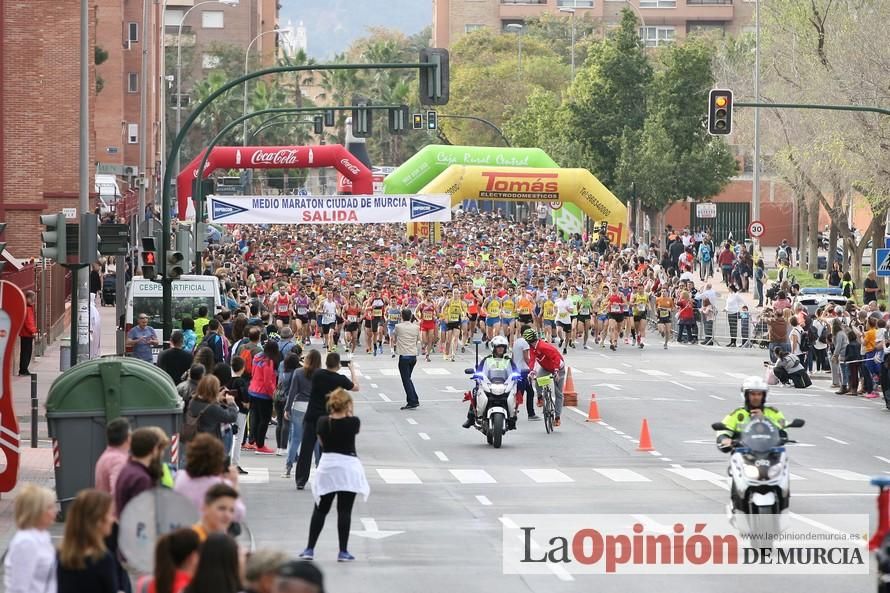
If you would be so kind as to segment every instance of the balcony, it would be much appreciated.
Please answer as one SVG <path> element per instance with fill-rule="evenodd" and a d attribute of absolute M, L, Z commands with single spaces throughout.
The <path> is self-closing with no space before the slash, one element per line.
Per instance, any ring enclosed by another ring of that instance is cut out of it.
<path fill-rule="evenodd" d="M 684 17 L 689 21 L 729 21 L 733 19 L 734 15 L 734 11 L 733 0 L 681 0 L 685 5 L 682 11 Z"/>
<path fill-rule="evenodd" d="M 547 10 L 547 4 L 546 0 L 500 0 L 499 11 L 499 17 L 502 20 L 521 21 L 539 16 Z"/>

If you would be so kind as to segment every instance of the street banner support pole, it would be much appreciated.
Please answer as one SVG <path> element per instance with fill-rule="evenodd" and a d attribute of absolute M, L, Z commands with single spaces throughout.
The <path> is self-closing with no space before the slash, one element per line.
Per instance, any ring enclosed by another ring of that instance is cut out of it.
<path fill-rule="evenodd" d="M 31 448 L 38 448 L 38 407 L 37 382 L 37 375 L 33 372 L 30 377 L 31 397 Z"/>

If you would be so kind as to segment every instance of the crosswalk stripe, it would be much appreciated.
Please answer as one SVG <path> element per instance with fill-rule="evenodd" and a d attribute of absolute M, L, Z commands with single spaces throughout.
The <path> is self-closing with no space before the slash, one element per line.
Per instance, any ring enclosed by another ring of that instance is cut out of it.
<path fill-rule="evenodd" d="M 745 379 L 749 377 L 750 376 L 749 374 L 733 372 L 725 372 L 725 374 L 733 378 L 740 379 Z"/>
<path fill-rule="evenodd" d="M 384 368 L 380 369 L 379 370 L 379 371 L 382 375 L 387 376 L 397 376 L 399 373 L 398 369 Z"/>
<path fill-rule="evenodd" d="M 600 372 L 604 374 L 611 374 L 620 375 L 627 374 L 623 370 L 612 368 L 596 368 L 595 370 Z"/>
<path fill-rule="evenodd" d="M 640 372 L 650 376 L 669 376 L 669 374 L 659 370 L 653 369 L 636 369 Z"/>
<path fill-rule="evenodd" d="M 682 373 L 692 377 L 707 378 L 712 378 L 713 376 L 709 374 L 700 371 L 692 370 L 681 370 Z"/>
<path fill-rule="evenodd" d="M 496 481 L 489 473 L 484 470 L 478 469 L 465 469 L 461 470 L 451 469 L 450 472 L 457 480 L 463 484 L 489 484 L 496 483 Z"/>
<path fill-rule="evenodd" d="M 621 468 L 593 468 L 594 471 L 615 482 L 650 482 L 651 480 L 640 474 L 629 469 Z"/>
<path fill-rule="evenodd" d="M 244 484 L 264 484 L 269 482 L 269 468 L 248 467 L 243 468 L 249 473 L 241 475 L 238 478 L 239 483 Z"/>
<path fill-rule="evenodd" d="M 537 483 L 562 483 L 575 482 L 572 478 L 560 471 L 555 469 L 522 469 L 521 471 L 531 479 Z"/>
<path fill-rule="evenodd" d="M 428 375 L 449 375 L 452 373 L 448 369 L 436 367 L 421 367 L 421 370 Z"/>
<path fill-rule="evenodd" d="M 665 470 L 687 479 L 694 481 L 722 481 L 728 478 L 727 477 L 710 471 L 699 468 L 688 468 L 681 467 L 677 468 L 668 468 Z"/>
<path fill-rule="evenodd" d="M 842 469 L 828 469 L 812 468 L 814 471 L 840 479 L 848 481 L 870 481 L 870 477 L 866 475 L 848 470 Z"/>
<path fill-rule="evenodd" d="M 378 469 L 376 471 L 382 480 L 388 484 L 422 484 L 422 482 L 415 472 L 410 469 Z"/>

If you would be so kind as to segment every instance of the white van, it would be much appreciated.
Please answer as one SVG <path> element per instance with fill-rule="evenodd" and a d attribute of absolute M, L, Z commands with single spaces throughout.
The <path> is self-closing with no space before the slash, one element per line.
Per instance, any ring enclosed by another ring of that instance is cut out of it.
<path fill-rule="evenodd" d="M 178 330 L 181 326 L 181 320 L 185 317 L 197 318 L 198 308 L 203 305 L 208 308 L 208 317 L 212 317 L 222 309 L 223 302 L 218 277 L 209 275 L 184 275 L 172 283 L 172 297 L 173 327 Z M 130 281 L 127 288 L 125 323 L 126 332 L 130 329 L 139 314 L 147 314 L 149 318 L 149 325 L 155 329 L 159 342 L 162 342 L 163 324 L 162 314 L 163 298 L 163 284 L 137 276 Z"/>
<path fill-rule="evenodd" d="M 121 198 L 121 194 L 116 176 L 109 174 L 95 174 L 95 192 L 98 196 L 99 206 L 101 215 L 111 212 L 115 208 L 117 203 Z"/>

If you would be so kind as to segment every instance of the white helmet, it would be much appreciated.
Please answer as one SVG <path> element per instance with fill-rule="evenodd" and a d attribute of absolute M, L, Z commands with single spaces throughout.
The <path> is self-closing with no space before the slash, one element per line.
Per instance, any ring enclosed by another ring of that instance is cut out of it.
<path fill-rule="evenodd" d="M 769 390 L 769 385 L 763 378 L 756 376 L 750 376 L 744 380 L 741 388 L 741 392 L 745 401 L 746 406 L 749 404 L 748 395 L 750 391 L 759 391 L 764 393 L 762 405 L 765 405 L 766 400 Z"/>
<path fill-rule="evenodd" d="M 505 349 L 505 353 L 509 348 L 509 344 L 507 339 L 503 336 L 498 336 L 494 337 L 491 341 L 492 350 L 499 346 L 503 346 Z"/>

